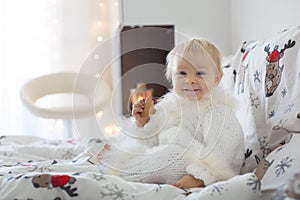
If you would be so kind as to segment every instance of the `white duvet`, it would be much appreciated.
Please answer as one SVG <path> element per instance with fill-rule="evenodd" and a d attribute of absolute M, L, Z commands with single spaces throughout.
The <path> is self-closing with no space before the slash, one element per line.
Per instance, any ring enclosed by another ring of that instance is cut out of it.
<path fill-rule="evenodd" d="M 162 199 L 240 199 L 236 192 L 250 197 L 247 199 L 257 199 L 259 193 L 258 183 L 256 177 L 251 173 L 242 176 L 238 176 L 228 181 L 216 183 L 205 188 L 196 188 L 189 190 L 181 190 L 171 185 L 163 184 L 146 184 L 131 182 L 127 182 L 116 176 L 111 176 L 100 173 L 96 165 L 93 164 L 93 149 L 99 149 L 103 142 L 98 139 L 91 140 L 88 145 L 90 148 L 86 149 L 84 144 L 79 141 L 71 140 L 66 141 L 56 140 L 46 140 L 41 138 L 26 136 L 0 136 L 0 199 L 51 199 L 55 200 L 64 199 L 111 199 L 115 200 L 128 199 L 141 199 L 145 200 Z"/>

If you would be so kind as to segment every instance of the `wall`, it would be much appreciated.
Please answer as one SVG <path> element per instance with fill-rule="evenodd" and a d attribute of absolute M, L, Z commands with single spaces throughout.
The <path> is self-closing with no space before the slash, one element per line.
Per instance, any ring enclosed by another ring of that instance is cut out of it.
<path fill-rule="evenodd" d="M 123 23 L 132 25 L 139 24 L 175 24 L 176 30 L 179 34 L 177 36 L 185 35 L 188 37 L 193 37 L 200 36 L 208 39 L 212 41 L 221 49 L 222 53 L 226 55 L 233 54 L 245 40 L 262 39 L 270 36 L 290 26 L 300 25 L 300 11 L 299 13 L 300 4 L 300 0 L 287 0 L 283 1 L 277 0 L 221 0 L 188 0 L 184 1 L 180 0 L 123 0 Z M 176 43 L 182 41 L 185 37 L 176 37 Z"/>
<path fill-rule="evenodd" d="M 228 54 L 232 48 L 229 39 L 231 35 L 230 30 L 230 0 L 188 0 L 184 1 L 180 0 L 123 0 L 123 24 L 128 25 L 153 25 L 157 24 L 162 25 L 167 25 L 174 24 L 178 35 L 175 35 L 175 43 L 179 43 L 188 37 L 204 37 L 214 42 L 216 46 L 218 46 L 224 54 Z"/>
<path fill-rule="evenodd" d="M 239 47 L 244 40 L 263 39 L 267 37 L 271 36 L 284 29 L 292 26 L 300 25 L 300 14 L 299 10 L 300 6 L 300 0 L 286 0 L 282 1 L 278 0 L 250 0 L 252 1 L 244 0 L 231 0 L 231 30 L 232 52 L 234 53 Z"/>

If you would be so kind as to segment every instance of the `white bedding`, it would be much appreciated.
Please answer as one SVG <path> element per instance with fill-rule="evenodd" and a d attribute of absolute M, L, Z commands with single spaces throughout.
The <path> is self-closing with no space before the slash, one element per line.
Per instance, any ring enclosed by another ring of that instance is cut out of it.
<path fill-rule="evenodd" d="M 3 199 L 99 199 L 144 199 L 142 200 L 164 199 L 232 199 L 232 187 L 236 187 L 236 183 L 245 185 L 244 190 L 254 195 L 258 194 L 258 190 L 253 187 L 256 180 L 253 174 L 247 174 L 226 182 L 220 182 L 205 188 L 206 189 L 197 188 L 190 190 L 181 190 L 171 185 L 163 184 L 147 184 L 127 182 L 116 176 L 110 176 L 99 173 L 98 167 L 90 162 L 93 160 L 92 149 L 98 149 L 102 144 L 101 140 L 97 139 L 91 140 L 89 144 L 90 148 L 86 150 L 84 145 L 78 141 L 71 140 L 67 141 L 55 140 L 46 140 L 41 138 L 25 136 L 1 136 L 0 141 L 0 198 Z M 46 183 L 44 177 L 52 177 L 51 184 Z M 34 182 L 40 184 L 40 187 L 34 186 Z M 238 185 L 239 190 L 243 189 Z M 42 175 L 42 177 L 37 176 Z"/>

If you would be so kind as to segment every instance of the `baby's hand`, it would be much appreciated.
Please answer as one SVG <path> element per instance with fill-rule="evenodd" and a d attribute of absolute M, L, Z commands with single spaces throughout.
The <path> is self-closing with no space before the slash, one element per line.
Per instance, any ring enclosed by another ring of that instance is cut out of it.
<path fill-rule="evenodd" d="M 183 189 L 199 187 L 205 187 L 204 182 L 200 179 L 196 179 L 194 176 L 190 175 L 185 175 L 174 184 L 173 185 L 173 186 Z"/>
<path fill-rule="evenodd" d="M 151 97 L 147 97 L 145 101 L 143 113 L 142 111 L 141 116 L 143 117 L 151 115 L 149 114 L 153 114 L 157 111 L 154 109 L 154 102 Z"/>
<path fill-rule="evenodd" d="M 147 101 L 141 100 L 137 103 L 133 105 L 132 112 L 133 117 L 136 119 L 137 126 L 140 127 L 144 127 L 144 126 L 150 119 L 149 113 L 153 114 L 154 112 L 153 105 L 153 101 L 151 97 L 149 97 L 145 100 Z"/>

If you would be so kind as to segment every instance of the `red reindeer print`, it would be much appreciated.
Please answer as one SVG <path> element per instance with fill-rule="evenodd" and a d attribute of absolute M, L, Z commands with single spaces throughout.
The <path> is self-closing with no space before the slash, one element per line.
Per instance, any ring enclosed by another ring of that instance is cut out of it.
<path fill-rule="evenodd" d="M 265 96 L 268 97 L 272 96 L 275 91 L 280 83 L 281 79 L 281 76 L 285 65 L 279 66 L 279 61 L 284 55 L 284 51 L 289 48 L 292 48 L 295 44 L 297 42 L 289 40 L 284 46 L 284 48 L 279 51 L 278 48 L 280 47 L 277 45 L 275 46 L 272 52 L 270 52 L 270 45 L 265 46 L 264 51 L 268 53 L 266 58 L 267 62 L 266 68 L 265 85 Z"/>
<path fill-rule="evenodd" d="M 49 189 L 58 187 L 67 192 L 67 193 L 70 197 L 74 197 L 78 196 L 77 189 L 76 187 L 72 187 L 72 185 L 76 182 L 76 178 L 68 175 L 58 175 L 44 174 L 40 174 L 35 176 L 32 178 L 32 183 L 35 188 L 47 188 Z"/>

